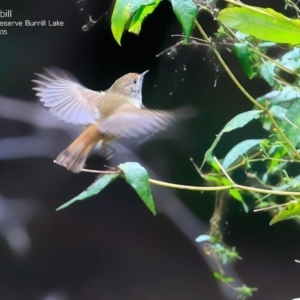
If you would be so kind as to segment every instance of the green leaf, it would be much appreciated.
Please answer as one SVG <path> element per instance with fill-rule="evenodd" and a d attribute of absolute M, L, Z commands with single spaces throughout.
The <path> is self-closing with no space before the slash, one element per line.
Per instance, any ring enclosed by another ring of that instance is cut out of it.
<path fill-rule="evenodd" d="M 135 162 L 129 162 L 118 165 L 119 169 L 122 170 L 125 176 L 126 182 L 131 185 L 152 213 L 155 215 L 156 213 L 155 205 L 152 197 L 148 174 L 145 168 L 144 168 L 139 164 Z"/>
<path fill-rule="evenodd" d="M 223 277 L 223 280 L 221 280 L 225 283 L 230 283 L 234 282 L 234 278 L 232 277 L 230 277 L 226 276 L 228 277 Z"/>
<path fill-rule="evenodd" d="M 243 155 L 244 155 L 248 152 L 254 148 L 259 146 L 263 139 L 251 139 L 240 142 L 236 145 L 228 152 L 223 161 L 222 165 L 224 169 L 228 169 L 230 167 L 237 161 L 241 159 Z"/>
<path fill-rule="evenodd" d="M 286 153 L 286 149 L 282 147 L 278 147 L 274 153 L 272 155 L 272 159 L 267 162 L 267 165 L 268 167 L 266 171 L 265 177 L 268 178 L 270 174 L 274 174 L 282 169 L 287 163 L 286 161 L 282 161 L 282 159 L 285 155 Z M 267 182 L 266 180 L 265 182 Z"/>
<path fill-rule="evenodd" d="M 248 213 L 249 210 L 248 207 L 244 201 L 242 196 L 239 190 L 235 188 L 230 188 L 228 192 L 232 197 L 242 203 L 243 207 L 245 212 Z M 224 186 L 228 186 L 232 185 L 232 184 L 228 178 L 223 177 L 222 179 L 222 183 Z"/>
<path fill-rule="evenodd" d="M 300 107 L 300 99 L 296 101 L 295 101 L 287 111 L 285 115 L 286 119 L 282 119 L 280 123 L 280 126 L 286 136 L 294 146 L 297 146 L 300 142 L 300 113 L 299 115 Z"/>
<path fill-rule="evenodd" d="M 273 105 L 270 109 L 269 111 L 270 111 L 273 116 L 279 119 L 281 119 L 285 116 L 287 109 L 281 106 L 277 105 Z"/>
<path fill-rule="evenodd" d="M 241 202 L 242 205 L 245 212 L 248 213 L 249 211 L 249 209 L 247 205 L 244 201 L 240 192 L 238 189 L 233 188 L 229 190 L 229 194 L 235 199 Z"/>
<path fill-rule="evenodd" d="M 220 179 L 219 174 L 213 175 L 209 175 L 205 174 L 205 176 L 203 173 L 203 179 L 205 179 L 205 181 L 214 183 L 216 185 L 220 185 L 222 184 L 221 177 Z M 220 171 L 220 168 L 219 169 Z"/>
<path fill-rule="evenodd" d="M 285 208 L 276 215 L 274 216 L 270 222 L 270 225 L 272 225 L 280 221 L 281 221 L 293 218 L 300 219 L 300 201 L 296 202 L 298 203 L 291 203 L 286 205 Z"/>
<path fill-rule="evenodd" d="M 238 189 L 234 188 L 233 188 L 229 190 L 229 194 L 235 199 L 241 202 L 243 202 L 243 199 L 241 194 Z M 248 212 L 248 208 L 244 211 Z"/>
<path fill-rule="evenodd" d="M 255 119 L 259 118 L 260 114 L 263 111 L 259 110 L 252 110 L 240 114 L 236 116 L 231 120 L 227 123 L 220 133 L 216 136 L 216 138 L 210 148 L 205 152 L 204 159 L 200 168 L 201 170 L 205 162 L 211 160 L 213 156 L 212 153 L 215 148 L 220 140 L 223 133 L 229 132 L 233 130 L 244 126 L 252 120 Z"/>
<path fill-rule="evenodd" d="M 223 9 L 219 14 L 217 19 L 229 27 L 240 31 L 243 33 L 251 35 L 258 39 L 269 41 L 276 43 L 287 43 L 292 45 L 296 45 L 300 43 L 300 21 L 297 19 L 290 19 L 272 9 L 249 6 L 244 5 L 244 7 L 232 7 Z"/>
<path fill-rule="evenodd" d="M 222 277 L 221 273 L 217 272 L 214 272 L 213 275 L 216 279 L 221 280 L 222 280 Z"/>
<path fill-rule="evenodd" d="M 97 194 L 102 190 L 109 184 L 119 176 L 119 174 L 115 173 L 117 174 L 106 174 L 97 179 L 97 180 L 84 191 L 77 196 L 72 199 L 59 207 L 56 209 L 57 211 L 65 208 L 77 201 L 83 200 Z"/>
<path fill-rule="evenodd" d="M 192 0 L 171 0 L 173 10 L 177 18 L 181 24 L 182 25 L 185 36 L 185 42 L 187 43 L 194 25 L 194 20 L 197 14 L 197 7 L 194 1 Z"/>
<path fill-rule="evenodd" d="M 276 66 L 275 63 L 268 61 L 266 61 L 260 66 L 259 71 L 260 69 L 260 74 L 267 82 L 270 86 L 273 86 L 275 81 L 275 70 Z"/>
<path fill-rule="evenodd" d="M 218 272 L 214 272 L 213 274 L 215 278 L 219 280 L 224 283 L 230 283 L 234 281 L 234 278 L 230 277 L 224 276 L 222 274 Z"/>
<path fill-rule="evenodd" d="M 229 132 L 238 128 L 244 127 L 247 124 L 254 119 L 258 119 L 259 118 L 262 111 L 260 110 L 252 110 L 250 111 L 249 111 L 239 114 L 229 121 L 222 130 L 222 132 Z"/>
<path fill-rule="evenodd" d="M 286 107 L 287 105 L 283 103 L 286 102 L 292 102 L 298 99 L 300 99 L 300 93 L 299 88 L 291 86 L 286 86 L 280 90 L 276 90 L 268 93 L 256 99 L 259 103 L 265 105 L 266 101 L 270 102 L 271 105 L 278 104 L 279 104 Z"/>
<path fill-rule="evenodd" d="M 147 6 L 155 4 L 158 1 L 154 0 L 116 0 L 113 11 L 111 21 L 111 29 L 114 37 L 118 44 L 121 45 L 121 38 L 125 29 L 125 26 L 134 15 L 141 7 L 142 6 Z M 142 22 L 141 19 L 140 22 Z"/>
<path fill-rule="evenodd" d="M 249 50 L 249 46 L 247 42 L 245 43 L 235 43 L 234 46 L 234 50 L 237 56 L 244 71 L 250 80 L 251 79 L 256 75 L 256 72 L 253 71 L 252 64 L 252 55 L 250 51 Z"/>
<path fill-rule="evenodd" d="M 144 5 L 140 6 L 140 7 L 135 14 L 130 24 L 128 31 L 130 32 L 138 35 L 140 33 L 142 24 L 146 17 L 152 13 L 160 3 L 162 1 L 160 0 L 155 0 L 155 2 L 153 4 L 149 5 Z"/>
<path fill-rule="evenodd" d="M 266 106 L 266 102 L 269 102 L 271 106 L 270 111 L 272 115 L 280 120 L 284 119 L 287 111 L 287 108 L 291 107 L 292 103 L 300 99 L 300 93 L 298 88 L 293 86 L 286 86 L 280 90 L 275 90 L 264 95 L 256 99 L 260 103 Z M 273 127 L 268 116 L 264 116 L 263 121 L 263 128 L 269 131 Z"/>
<path fill-rule="evenodd" d="M 222 131 L 221 133 L 217 135 L 215 139 L 210 148 L 206 151 L 204 155 L 204 159 L 201 165 L 200 169 L 202 169 L 203 166 L 206 161 L 208 161 L 206 162 L 212 161 L 214 160 L 213 155 L 212 156 L 213 151 L 217 145 L 220 140 L 220 139 L 222 135 Z"/>
<path fill-rule="evenodd" d="M 290 180 L 285 184 L 280 185 L 279 187 L 275 187 L 274 190 L 283 191 L 299 191 L 300 187 L 300 175 L 297 176 L 292 179 L 288 179 Z"/>
<path fill-rule="evenodd" d="M 285 67 L 293 71 L 297 71 L 300 67 L 300 49 L 296 47 L 293 50 L 284 54 L 281 59 L 277 60 L 277 61 Z"/>

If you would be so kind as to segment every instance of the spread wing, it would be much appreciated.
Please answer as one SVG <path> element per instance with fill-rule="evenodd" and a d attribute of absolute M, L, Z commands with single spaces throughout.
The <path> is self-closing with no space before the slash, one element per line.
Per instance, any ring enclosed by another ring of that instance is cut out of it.
<path fill-rule="evenodd" d="M 158 110 L 151 110 L 144 108 L 143 109 L 133 108 L 127 109 L 123 107 L 110 116 L 106 118 L 100 123 L 99 127 L 100 131 L 110 136 L 131 138 L 149 134 L 166 128 L 177 118 L 175 113 Z"/>
<path fill-rule="evenodd" d="M 104 92 L 98 92 L 88 89 L 83 86 L 69 73 L 57 68 L 45 69 L 45 74 L 35 74 L 38 76 L 38 80 L 31 80 L 38 85 L 32 89 L 37 91 L 37 95 L 43 103 L 45 107 L 49 107 L 51 113 L 60 119 L 68 123 L 86 125 L 94 122 L 100 117 L 97 105 L 101 100 L 105 94 Z"/>

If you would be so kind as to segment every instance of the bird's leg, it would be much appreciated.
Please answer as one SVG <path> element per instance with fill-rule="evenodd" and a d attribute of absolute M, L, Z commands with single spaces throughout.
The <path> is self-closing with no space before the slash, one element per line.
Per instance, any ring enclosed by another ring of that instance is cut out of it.
<path fill-rule="evenodd" d="M 99 154 L 102 156 L 103 156 L 108 160 L 112 157 L 113 157 L 116 152 L 116 149 L 113 147 L 107 144 L 103 144 Z"/>

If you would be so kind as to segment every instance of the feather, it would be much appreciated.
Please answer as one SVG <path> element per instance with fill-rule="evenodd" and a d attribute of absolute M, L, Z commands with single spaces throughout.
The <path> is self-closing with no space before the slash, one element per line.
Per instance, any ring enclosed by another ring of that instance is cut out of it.
<path fill-rule="evenodd" d="M 56 68 L 46 69 L 44 74 L 35 74 L 38 76 L 38 80 L 32 80 L 37 86 L 33 88 L 37 93 L 37 95 L 43 103 L 45 107 L 50 107 L 50 112 L 58 118 L 68 123 L 84 125 L 92 124 L 93 123 L 100 118 L 99 112 L 97 108 L 98 104 L 106 93 L 102 92 L 98 92 L 88 89 L 83 86 L 69 73 Z"/>

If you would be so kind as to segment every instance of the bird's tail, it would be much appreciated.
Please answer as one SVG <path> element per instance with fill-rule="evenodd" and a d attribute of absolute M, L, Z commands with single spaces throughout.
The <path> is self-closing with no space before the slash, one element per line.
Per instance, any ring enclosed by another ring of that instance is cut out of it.
<path fill-rule="evenodd" d="M 79 173 L 84 166 L 84 165 L 89 153 L 96 144 L 101 141 L 102 136 L 97 127 L 93 125 L 89 125 L 69 146 L 58 155 L 56 159 L 56 163 L 63 165 L 69 170 L 75 173 Z"/>

